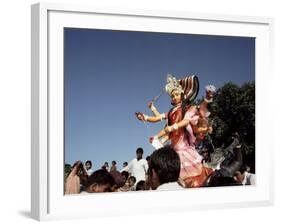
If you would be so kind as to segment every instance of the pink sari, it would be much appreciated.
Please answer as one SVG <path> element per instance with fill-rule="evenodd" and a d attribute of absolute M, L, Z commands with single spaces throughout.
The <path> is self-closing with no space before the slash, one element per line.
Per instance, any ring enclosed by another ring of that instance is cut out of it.
<path fill-rule="evenodd" d="M 191 125 L 196 125 L 198 121 L 199 117 L 196 113 L 196 108 L 192 106 L 188 108 L 187 112 L 185 114 L 181 106 L 176 106 L 173 110 L 169 112 L 167 117 L 168 119 L 168 125 L 172 125 L 179 122 L 184 119 L 186 119 L 190 122 L 188 126 L 183 128 L 179 128 L 179 129 L 170 133 L 169 137 L 171 141 L 171 145 L 178 154 L 180 158 L 181 164 L 180 179 L 184 183 L 186 187 L 198 187 L 202 185 L 205 180 L 207 175 L 211 172 L 211 170 L 207 170 L 203 167 L 201 162 L 202 158 L 196 150 L 195 147 L 196 138 L 193 133 Z"/>

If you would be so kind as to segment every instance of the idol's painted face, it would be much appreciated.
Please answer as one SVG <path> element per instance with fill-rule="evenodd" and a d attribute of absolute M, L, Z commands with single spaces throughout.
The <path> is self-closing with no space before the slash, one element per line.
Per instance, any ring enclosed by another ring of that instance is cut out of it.
<path fill-rule="evenodd" d="M 172 90 L 171 97 L 171 101 L 172 105 L 177 105 L 182 102 L 180 101 L 182 100 L 181 97 L 181 92 L 178 90 L 174 90 L 173 92 Z"/>

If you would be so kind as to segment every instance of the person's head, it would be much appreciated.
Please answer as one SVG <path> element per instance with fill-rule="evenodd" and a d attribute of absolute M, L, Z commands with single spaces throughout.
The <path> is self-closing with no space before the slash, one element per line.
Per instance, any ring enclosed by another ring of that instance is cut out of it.
<path fill-rule="evenodd" d="M 86 191 L 90 193 L 109 192 L 110 192 L 112 187 L 114 186 L 115 182 L 113 178 L 110 173 L 105 170 L 101 169 L 100 169 L 91 174 L 88 179 L 86 186 Z"/>
<path fill-rule="evenodd" d="M 146 159 L 148 163 L 150 160 L 150 156 L 147 156 Z"/>
<path fill-rule="evenodd" d="M 177 153 L 169 146 L 166 146 L 153 152 L 151 155 L 149 167 L 149 179 L 150 185 L 153 190 L 156 189 L 160 185 L 171 182 L 174 182 L 178 180 L 180 172 L 180 159 Z"/>
<path fill-rule="evenodd" d="M 136 178 L 134 176 L 130 176 L 128 179 L 128 186 L 130 187 L 134 186 L 136 182 Z"/>
<path fill-rule="evenodd" d="M 88 170 L 92 168 L 92 162 L 89 160 L 85 162 L 85 166 L 86 170 Z"/>
<path fill-rule="evenodd" d="M 143 153 L 143 149 L 141 148 L 137 148 L 136 153 L 137 158 L 138 160 L 142 159 Z"/>
<path fill-rule="evenodd" d="M 123 164 L 123 168 L 124 167 L 128 166 L 128 162 L 124 162 Z"/>
<path fill-rule="evenodd" d="M 115 183 L 114 189 L 116 190 L 117 189 L 124 186 L 125 182 L 125 181 L 122 175 L 119 171 L 111 171 L 110 174 L 113 178 Z"/>
<path fill-rule="evenodd" d="M 141 180 L 143 181 L 139 181 L 136 185 L 136 191 L 145 190 L 146 190 L 145 181 Z"/>
<path fill-rule="evenodd" d="M 207 147 L 203 147 L 202 152 L 203 160 L 208 161 L 209 161 L 210 157 L 210 155 L 209 151 Z"/>
<path fill-rule="evenodd" d="M 108 162 L 105 162 L 104 165 L 105 167 L 109 167 L 109 166 Z"/>
<path fill-rule="evenodd" d="M 245 177 L 245 173 L 241 173 L 240 171 L 236 171 L 233 178 L 234 178 L 234 180 L 238 183 L 242 184 L 243 181 Z"/>
<path fill-rule="evenodd" d="M 171 104 L 173 105 L 177 105 L 181 103 L 183 99 L 183 92 L 178 89 L 174 89 L 171 93 Z"/>
<path fill-rule="evenodd" d="M 124 180 L 127 181 L 129 174 L 127 171 L 122 171 L 121 174 Z"/>
<path fill-rule="evenodd" d="M 112 163 L 112 166 L 116 166 L 116 161 L 112 161 L 111 165 Z"/>
<path fill-rule="evenodd" d="M 242 174 L 246 172 L 250 172 L 250 168 L 247 164 L 243 164 L 240 168 L 239 170 L 241 174 L 242 172 Z"/>
<path fill-rule="evenodd" d="M 247 164 L 245 167 L 245 171 L 248 172 L 252 171 L 251 170 L 251 169 Z"/>
<path fill-rule="evenodd" d="M 105 165 L 104 165 L 100 168 L 103 170 L 107 170 Z"/>
<path fill-rule="evenodd" d="M 244 164 L 240 167 L 239 171 L 236 171 L 234 174 L 234 180 L 237 182 L 242 184 L 243 181 L 245 177 L 245 173 L 248 172 L 249 172 L 250 169 L 248 165 Z"/>

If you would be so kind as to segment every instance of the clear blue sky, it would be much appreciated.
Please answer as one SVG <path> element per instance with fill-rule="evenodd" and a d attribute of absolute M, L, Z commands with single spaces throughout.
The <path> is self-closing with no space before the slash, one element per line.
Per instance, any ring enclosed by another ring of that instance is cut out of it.
<path fill-rule="evenodd" d="M 255 38 L 179 34 L 101 30 L 66 28 L 64 34 L 64 58 L 65 112 L 65 162 L 72 164 L 77 160 L 91 160 L 96 170 L 106 161 L 116 160 L 119 169 L 124 161 L 129 161 L 135 157 L 136 147 L 143 147 L 145 157 L 154 150 L 148 142 L 148 137 L 154 135 L 163 128 L 164 123 L 145 125 L 134 117 L 134 112 L 139 111 L 149 114 L 147 104 L 154 96 L 158 94 L 165 85 L 167 73 L 173 73 L 178 79 L 194 73 L 199 77 L 200 85 L 200 92 L 198 98 L 204 94 L 204 85 L 212 84 L 219 88 L 225 83 L 231 81 L 237 84 L 255 80 Z M 165 93 L 154 105 L 162 112 L 166 112 L 171 108 L 169 96 Z"/>

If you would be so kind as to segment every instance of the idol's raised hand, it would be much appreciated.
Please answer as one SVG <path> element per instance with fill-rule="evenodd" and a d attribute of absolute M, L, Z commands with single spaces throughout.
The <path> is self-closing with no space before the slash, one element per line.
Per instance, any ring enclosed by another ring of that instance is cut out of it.
<path fill-rule="evenodd" d="M 143 121 L 145 121 L 145 115 L 143 113 L 139 112 L 135 112 L 135 114 L 138 120 Z"/>
<path fill-rule="evenodd" d="M 206 98 L 207 100 L 211 100 L 213 97 L 216 91 L 216 90 L 215 86 L 211 85 L 207 85 L 205 88 L 206 92 Z"/>

